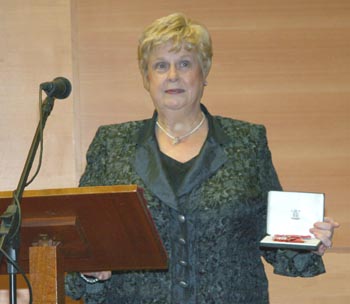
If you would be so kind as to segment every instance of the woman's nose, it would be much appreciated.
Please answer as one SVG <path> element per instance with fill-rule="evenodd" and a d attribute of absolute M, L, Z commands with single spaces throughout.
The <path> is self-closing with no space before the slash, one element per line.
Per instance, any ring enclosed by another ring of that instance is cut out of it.
<path fill-rule="evenodd" d="M 168 80 L 170 81 L 174 81 L 178 80 L 178 72 L 176 66 L 172 65 L 171 65 L 168 72 Z"/>

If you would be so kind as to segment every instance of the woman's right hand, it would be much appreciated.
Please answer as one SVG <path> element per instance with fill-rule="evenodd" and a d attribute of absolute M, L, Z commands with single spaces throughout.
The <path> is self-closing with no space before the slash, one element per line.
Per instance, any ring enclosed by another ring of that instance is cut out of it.
<path fill-rule="evenodd" d="M 83 275 L 92 277 L 96 278 L 101 281 L 103 281 L 107 280 L 111 278 L 112 272 L 110 271 L 103 271 L 99 272 L 84 272 L 82 273 Z"/>

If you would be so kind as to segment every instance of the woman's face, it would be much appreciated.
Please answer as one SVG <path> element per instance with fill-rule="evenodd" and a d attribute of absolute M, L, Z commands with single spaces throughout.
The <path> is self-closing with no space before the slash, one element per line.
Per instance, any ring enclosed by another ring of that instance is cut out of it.
<path fill-rule="evenodd" d="M 157 111 L 168 110 L 180 110 L 193 108 L 198 106 L 202 97 L 205 80 L 195 51 L 188 51 L 183 48 L 178 52 L 170 51 L 172 44 L 168 43 L 155 48 L 150 55 L 148 65 L 148 73 L 145 80 L 145 87 L 149 92 L 153 101 Z"/>

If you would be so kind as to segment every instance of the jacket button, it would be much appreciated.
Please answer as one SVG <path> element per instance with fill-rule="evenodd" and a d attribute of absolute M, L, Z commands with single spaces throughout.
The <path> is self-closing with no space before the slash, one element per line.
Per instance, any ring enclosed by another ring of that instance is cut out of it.
<path fill-rule="evenodd" d="M 179 215 L 178 218 L 179 222 L 184 223 L 186 220 L 185 216 L 183 215 Z"/>
<path fill-rule="evenodd" d="M 179 263 L 180 265 L 185 267 L 186 266 L 188 265 L 186 261 L 182 260 L 180 260 Z"/>
<path fill-rule="evenodd" d="M 185 245 L 186 244 L 186 240 L 183 238 L 179 238 L 179 242 L 180 244 Z"/>
<path fill-rule="evenodd" d="M 188 283 L 184 281 L 180 281 L 179 284 L 182 288 L 187 288 L 188 287 Z"/>

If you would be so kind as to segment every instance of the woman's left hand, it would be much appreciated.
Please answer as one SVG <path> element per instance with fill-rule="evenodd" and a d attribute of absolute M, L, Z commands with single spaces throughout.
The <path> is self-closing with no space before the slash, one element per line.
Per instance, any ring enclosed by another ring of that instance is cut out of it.
<path fill-rule="evenodd" d="M 340 225 L 339 223 L 335 222 L 332 218 L 326 217 L 325 217 L 323 222 L 315 222 L 314 227 L 310 229 L 310 231 L 317 239 L 321 240 L 322 244 L 319 247 L 317 251 L 315 251 L 316 254 L 323 255 L 327 249 L 332 247 L 332 239 L 334 231 L 334 229 L 339 227 Z"/>

